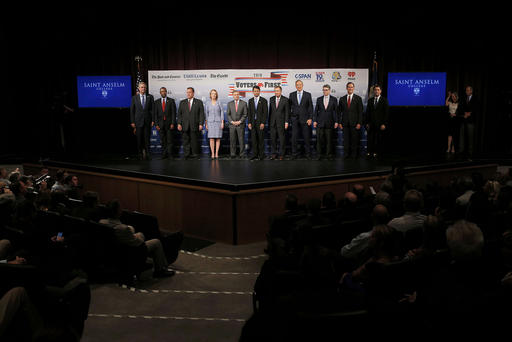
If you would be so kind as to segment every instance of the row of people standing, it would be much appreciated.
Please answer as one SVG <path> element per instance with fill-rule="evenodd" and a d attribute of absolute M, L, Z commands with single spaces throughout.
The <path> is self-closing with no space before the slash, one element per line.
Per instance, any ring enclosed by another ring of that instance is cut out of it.
<path fill-rule="evenodd" d="M 292 134 L 292 159 L 299 157 L 299 137 L 303 138 L 305 157 L 312 159 L 311 135 L 313 126 L 317 132 L 317 159 L 334 158 L 334 136 L 337 129 L 344 130 L 344 149 L 346 158 L 357 158 L 360 150 L 361 130 L 365 124 L 368 134 L 368 156 L 375 157 L 382 152 L 384 134 L 387 129 L 389 116 L 389 106 L 387 101 L 381 94 L 381 86 L 374 86 L 374 96 L 369 100 L 365 114 L 362 97 L 354 93 L 355 86 L 353 82 L 346 83 L 347 94 L 338 99 L 331 95 L 331 87 L 327 84 L 322 87 L 323 95 L 317 98 L 314 109 L 312 95 L 303 89 L 303 82 L 299 80 L 295 84 L 296 90 L 285 97 L 280 86 L 274 87 L 274 95 L 267 101 L 261 94 L 261 90 L 257 85 L 252 88 L 253 96 L 246 102 L 240 99 L 239 91 L 233 91 L 233 100 L 228 103 L 225 123 L 223 107 L 218 98 L 218 92 L 214 89 L 210 91 L 210 99 L 203 104 L 201 100 L 194 98 L 194 89 L 190 86 L 186 91 L 187 98 L 181 101 L 176 112 L 175 101 L 167 96 L 167 88 L 161 87 L 160 92 L 161 98 L 155 101 L 150 94 L 146 94 L 147 86 L 142 81 L 139 85 L 139 93 L 132 98 L 130 114 L 132 127 L 136 136 L 139 155 L 144 159 L 149 158 L 149 139 L 151 128 L 154 124 L 160 133 L 164 159 L 172 156 L 173 131 L 176 129 L 182 133 L 184 158 L 196 158 L 199 154 L 199 137 L 204 125 L 208 133 L 212 159 L 218 158 L 221 136 L 226 123 L 229 127 L 231 159 L 245 156 L 245 144 L 244 137 L 246 122 L 251 135 L 252 145 L 252 159 L 264 159 L 264 132 L 267 123 L 270 129 L 271 143 L 271 159 L 284 160 L 286 141 L 286 132 L 291 126 Z"/>
<path fill-rule="evenodd" d="M 466 86 L 465 91 L 465 97 L 460 98 L 456 92 L 448 92 L 448 96 L 446 100 L 446 106 L 448 110 L 448 123 L 447 127 L 448 135 L 448 144 L 446 152 L 452 154 L 456 152 L 467 154 L 470 159 L 473 153 L 475 123 L 477 120 L 479 104 L 477 99 L 473 94 L 473 86 Z"/>

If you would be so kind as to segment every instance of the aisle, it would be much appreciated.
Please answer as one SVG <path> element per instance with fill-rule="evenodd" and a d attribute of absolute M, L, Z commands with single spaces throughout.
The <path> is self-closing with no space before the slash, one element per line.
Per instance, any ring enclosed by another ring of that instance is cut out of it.
<path fill-rule="evenodd" d="M 266 243 L 258 243 L 240 246 L 235 246 L 216 243 L 193 253 L 182 251 L 178 259 L 171 267 L 177 272 L 174 277 L 159 280 L 149 279 L 139 283 L 136 287 L 120 286 L 113 284 L 93 285 L 90 309 L 82 341 L 170 341 L 237 341 L 244 323 L 252 314 L 252 290 L 257 276 L 266 257 L 263 251 Z"/>

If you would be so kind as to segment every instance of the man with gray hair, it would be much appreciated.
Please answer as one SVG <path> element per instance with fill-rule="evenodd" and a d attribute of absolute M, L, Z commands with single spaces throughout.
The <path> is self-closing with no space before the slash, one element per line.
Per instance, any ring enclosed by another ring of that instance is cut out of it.
<path fill-rule="evenodd" d="M 447 245 L 454 261 L 467 261 L 481 258 L 484 241 L 483 233 L 477 225 L 471 222 L 464 220 L 459 220 L 449 227 L 446 232 Z"/>
<path fill-rule="evenodd" d="M 420 213 L 420 211 L 423 207 L 423 197 L 422 193 L 416 190 L 412 189 L 405 193 L 403 203 L 405 212 L 403 216 L 392 219 L 388 224 L 391 227 L 403 233 L 407 232 L 406 231 L 423 227 L 426 216 Z"/>

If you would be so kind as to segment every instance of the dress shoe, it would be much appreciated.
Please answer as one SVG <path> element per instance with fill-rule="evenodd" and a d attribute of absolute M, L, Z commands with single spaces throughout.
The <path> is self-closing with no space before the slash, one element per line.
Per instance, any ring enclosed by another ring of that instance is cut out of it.
<path fill-rule="evenodd" d="M 274 160 L 277 159 L 277 155 L 273 154 L 272 156 L 271 154 L 270 160 Z"/>
<path fill-rule="evenodd" d="M 258 156 L 257 155 L 253 155 L 250 159 L 250 160 L 254 160 L 258 158 Z"/>
<path fill-rule="evenodd" d="M 261 156 L 260 155 L 259 160 L 264 160 L 265 158 L 265 156 Z"/>

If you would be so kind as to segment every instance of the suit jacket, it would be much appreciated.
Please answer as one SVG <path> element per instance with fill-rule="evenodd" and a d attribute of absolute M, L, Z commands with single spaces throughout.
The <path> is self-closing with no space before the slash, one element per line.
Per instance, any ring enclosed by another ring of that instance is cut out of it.
<path fill-rule="evenodd" d="M 150 124 L 154 117 L 154 99 L 152 95 L 146 93 L 146 97 L 144 109 L 142 106 L 140 95 L 141 94 L 137 94 L 132 97 L 130 108 L 130 122 L 135 123 L 136 127 L 143 127 Z"/>
<path fill-rule="evenodd" d="M 262 124 L 266 124 L 268 117 L 268 103 L 266 99 L 260 96 L 259 95 L 258 106 L 256 109 L 255 107 L 255 102 L 254 98 L 249 99 L 248 104 L 248 123 L 255 127 L 259 127 L 261 123 Z M 256 115 L 256 121 L 255 118 L 255 113 Z"/>
<path fill-rule="evenodd" d="M 300 123 L 305 124 L 308 120 L 313 118 L 313 107 L 311 94 L 309 92 L 303 91 L 300 105 L 298 102 L 297 95 L 297 91 L 293 91 L 295 92 L 290 93 L 289 99 L 290 105 L 290 115 L 292 121 L 299 120 Z"/>
<path fill-rule="evenodd" d="M 288 98 L 281 95 L 278 107 L 276 109 L 276 97 L 274 96 L 270 97 L 269 109 L 269 122 L 270 126 L 276 126 L 285 128 L 285 123 L 289 123 L 290 117 L 290 110 Z"/>
<path fill-rule="evenodd" d="M 340 123 L 344 126 L 349 126 L 354 127 L 358 124 L 363 125 L 363 102 L 361 97 L 353 93 L 350 109 L 348 108 L 347 99 L 348 94 L 340 98 L 339 103 L 338 109 L 340 114 Z"/>
<path fill-rule="evenodd" d="M 193 130 L 199 130 L 199 125 L 203 125 L 205 120 L 204 107 L 203 103 L 200 99 L 193 98 L 191 109 L 189 111 L 188 99 L 181 100 L 179 105 L 177 115 L 177 124 L 182 125 L 183 130 L 186 131 L 190 129 Z"/>
<path fill-rule="evenodd" d="M 326 110 L 323 102 L 324 96 L 321 96 L 317 98 L 315 110 L 313 118 L 313 122 L 317 122 L 317 127 L 322 128 L 334 128 L 334 124 L 338 121 L 337 112 L 338 114 L 337 107 L 337 100 L 334 96 L 330 95 L 329 99 L 329 103 Z"/>
<path fill-rule="evenodd" d="M 378 102 L 376 106 L 374 105 L 375 98 L 373 97 L 368 100 L 366 111 L 366 120 L 365 118 L 366 123 L 375 127 L 379 127 L 382 125 L 388 125 L 389 117 L 389 105 L 387 99 L 381 95 Z"/>
<path fill-rule="evenodd" d="M 165 124 L 168 125 L 172 124 L 175 125 L 176 123 L 176 107 L 174 99 L 167 97 L 166 100 L 165 113 L 162 109 L 162 97 L 155 101 L 155 107 L 154 111 L 155 115 L 154 121 L 156 126 L 162 127 L 164 126 L 164 122 L 163 118 L 166 117 L 166 121 Z"/>
<path fill-rule="evenodd" d="M 459 104 L 461 118 L 462 117 L 463 117 L 465 112 L 471 112 L 471 114 L 465 121 L 469 123 L 474 123 L 476 122 L 476 118 L 478 114 L 478 99 L 474 96 L 476 95 L 472 95 L 471 99 L 468 103 L 467 98 L 464 94 L 464 97 L 461 97 L 460 102 L 459 100 L 460 106 Z"/>
<path fill-rule="evenodd" d="M 233 100 L 228 103 L 227 110 L 228 124 L 229 122 L 230 126 L 232 121 L 241 121 L 242 125 L 244 124 L 248 114 L 247 102 L 240 100 L 238 102 L 238 109 L 236 112 L 235 107 L 235 101 Z"/>

